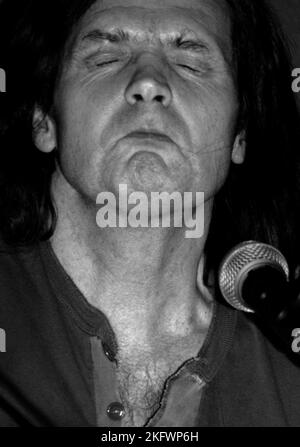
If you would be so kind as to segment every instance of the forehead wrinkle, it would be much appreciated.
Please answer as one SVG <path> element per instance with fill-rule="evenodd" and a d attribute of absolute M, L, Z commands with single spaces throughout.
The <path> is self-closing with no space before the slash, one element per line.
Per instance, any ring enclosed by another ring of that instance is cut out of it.
<path fill-rule="evenodd" d="M 85 46 L 85 40 L 89 45 L 89 43 L 105 41 L 111 42 L 116 44 L 126 42 L 144 42 L 151 43 L 157 41 L 162 45 L 166 44 L 169 46 L 177 46 L 177 41 L 188 37 L 192 41 L 196 43 L 203 43 L 203 39 L 199 38 L 193 29 L 185 27 L 176 31 L 175 31 L 164 37 L 160 36 L 156 36 L 156 32 L 149 29 L 142 32 L 137 32 L 125 31 L 119 28 L 114 29 L 114 28 L 109 31 L 105 31 L 100 28 L 89 31 L 80 39 L 79 46 Z"/>
<path fill-rule="evenodd" d="M 79 46 L 84 45 L 84 41 L 91 42 L 97 42 L 106 41 L 116 43 L 132 42 L 135 43 L 153 43 L 158 42 L 162 44 L 172 45 L 176 43 L 177 39 L 185 38 L 197 42 L 202 42 L 211 43 L 214 37 L 217 44 L 221 39 L 216 35 L 202 26 L 196 30 L 188 26 L 181 26 L 179 25 L 177 30 L 167 32 L 156 29 L 152 29 L 155 27 L 147 27 L 147 29 L 133 31 L 126 29 L 126 25 L 123 30 L 121 27 L 102 27 L 100 23 L 98 28 L 91 29 L 75 37 L 75 43 Z"/>
<path fill-rule="evenodd" d="M 131 9 L 131 16 L 128 16 L 129 20 L 134 16 L 134 11 L 139 11 L 143 12 L 142 17 L 143 22 L 148 21 L 147 25 L 150 32 L 156 32 L 157 24 L 162 21 L 163 17 L 160 13 L 157 17 L 157 11 L 173 12 L 171 11 L 179 11 L 180 13 L 179 17 L 187 18 L 193 22 L 196 22 L 196 26 L 201 26 L 205 25 L 205 20 L 208 19 L 207 26 L 208 24 L 210 29 L 212 25 L 216 28 L 218 28 L 218 19 L 217 21 L 218 12 L 221 12 L 223 21 L 226 22 L 229 17 L 228 10 L 224 2 L 215 3 L 217 11 L 213 4 L 205 3 L 205 7 L 197 8 L 184 6 L 184 7 L 175 5 L 173 6 L 156 7 L 153 9 L 147 6 L 114 6 L 102 8 L 97 1 L 90 8 L 83 17 L 80 22 L 84 27 L 87 27 L 96 21 L 103 15 L 109 12 L 115 12 L 119 13 L 123 11 L 127 13 Z M 199 21 L 199 13 L 204 20 Z M 188 17 L 183 13 L 189 13 L 192 12 Z M 223 29 L 218 31 L 224 32 Z M 118 14 L 114 14 L 115 18 Z M 134 23 L 135 18 L 133 18 Z"/>
<path fill-rule="evenodd" d="M 164 40 L 171 42 L 182 34 L 187 33 L 191 34 L 192 39 L 201 40 L 207 38 L 209 43 L 215 44 L 220 50 L 227 61 L 231 61 L 230 18 L 226 7 L 225 2 L 216 3 L 216 7 L 207 1 L 202 8 L 184 7 L 177 5 L 170 5 L 162 7 L 158 6 L 154 10 L 146 6 L 119 6 L 117 5 L 104 7 L 96 1 L 82 18 L 78 25 L 76 35 L 73 35 L 72 44 L 73 49 L 79 45 L 82 38 L 88 32 L 88 28 L 92 31 L 92 26 L 102 28 L 106 31 L 113 32 L 121 28 L 123 32 L 129 35 L 133 42 L 140 42 L 153 43 L 155 40 L 162 44 Z M 171 30 L 164 32 L 164 29 L 159 30 L 159 26 L 167 19 L 161 14 L 157 15 L 158 11 L 167 11 L 170 10 L 180 12 L 180 16 L 171 16 L 170 23 Z M 229 24 L 227 33 L 224 33 L 224 29 L 218 23 L 218 19 L 220 12 L 222 17 L 222 21 L 225 25 Z M 182 17 L 190 21 L 191 25 L 180 23 Z M 141 11 L 142 15 L 135 17 L 132 12 L 133 10 Z M 125 12 L 125 24 L 122 23 L 124 16 L 120 15 L 120 10 Z M 158 32 L 170 35 L 165 37 L 157 36 Z M 121 18 L 120 23 L 113 20 L 117 18 L 118 12 Z M 129 29 L 133 26 L 138 28 L 133 32 Z M 193 14 L 186 15 L 184 13 L 193 11 Z M 106 14 L 112 13 L 107 19 Z"/>

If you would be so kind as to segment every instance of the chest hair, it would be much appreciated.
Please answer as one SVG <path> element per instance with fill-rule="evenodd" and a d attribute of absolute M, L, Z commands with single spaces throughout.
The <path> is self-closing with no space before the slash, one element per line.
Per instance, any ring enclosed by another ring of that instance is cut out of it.
<path fill-rule="evenodd" d="M 185 340 L 162 343 L 156 350 L 145 350 L 137 352 L 132 352 L 130 356 L 125 352 L 119 352 L 117 376 L 120 397 L 123 403 L 126 412 L 122 422 L 122 427 L 135 427 L 144 426 L 148 420 L 156 411 L 159 407 L 160 402 L 167 379 L 172 375 L 189 359 L 196 356 L 200 348 L 199 341 L 199 336 Z"/>

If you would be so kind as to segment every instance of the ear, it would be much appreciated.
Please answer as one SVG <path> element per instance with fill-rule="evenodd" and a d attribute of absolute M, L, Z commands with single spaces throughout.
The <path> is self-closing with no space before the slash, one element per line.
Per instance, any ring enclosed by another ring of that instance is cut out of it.
<path fill-rule="evenodd" d="M 36 147 L 41 151 L 45 153 L 49 153 L 55 149 L 57 145 L 56 125 L 53 119 L 49 115 L 45 115 L 40 108 L 41 107 L 36 106 L 34 111 L 33 120 L 33 140 Z"/>
<path fill-rule="evenodd" d="M 245 158 L 246 148 L 245 131 L 242 131 L 237 135 L 235 139 L 231 158 L 233 163 L 237 164 L 241 164 L 243 163 Z"/>

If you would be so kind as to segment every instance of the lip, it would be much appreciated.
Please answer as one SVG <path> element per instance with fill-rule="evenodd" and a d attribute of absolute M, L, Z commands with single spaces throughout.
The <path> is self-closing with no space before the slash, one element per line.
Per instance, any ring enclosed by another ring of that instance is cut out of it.
<path fill-rule="evenodd" d="M 143 130 L 137 130 L 129 133 L 126 137 L 141 139 L 151 140 L 153 139 L 164 142 L 173 143 L 173 140 L 165 134 L 158 132 L 154 130 L 145 130 L 141 129 Z"/>

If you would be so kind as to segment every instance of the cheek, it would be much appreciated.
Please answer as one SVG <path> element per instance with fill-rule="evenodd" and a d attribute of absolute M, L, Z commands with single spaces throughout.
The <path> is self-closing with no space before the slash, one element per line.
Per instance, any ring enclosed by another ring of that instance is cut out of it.
<path fill-rule="evenodd" d="M 65 152 L 69 153 L 69 158 L 77 158 L 88 154 L 89 149 L 89 145 L 93 146 L 93 142 L 97 140 L 97 132 L 101 132 L 101 112 L 97 106 L 95 98 L 93 94 L 87 94 L 88 92 L 78 89 L 75 84 L 70 86 L 66 85 L 61 88 L 62 93 L 56 103 L 56 111 L 58 124 L 58 132 L 59 148 L 65 157 Z M 81 149 L 78 151 L 79 146 Z"/>
<path fill-rule="evenodd" d="M 67 107 L 60 109 L 58 131 L 58 155 L 60 167 L 63 174 L 68 183 L 75 189 L 84 193 L 84 191 L 90 195 L 94 195 L 98 193 L 98 186 L 95 183 L 95 173 L 99 164 L 99 160 L 101 153 L 97 144 L 97 127 L 91 119 L 91 114 L 92 110 L 88 111 L 85 107 L 75 108 L 73 103 L 70 100 Z M 97 193 L 95 189 L 97 187 Z"/>
<path fill-rule="evenodd" d="M 201 100 L 197 101 L 199 102 L 194 101 L 194 112 L 190 111 L 192 126 L 193 142 L 199 151 L 214 151 L 231 145 L 233 141 L 238 109 L 236 102 L 231 96 L 223 95 L 217 96 L 215 95 Z"/>
<path fill-rule="evenodd" d="M 197 102 L 195 97 L 193 101 L 194 108 L 190 108 L 189 115 L 192 140 L 190 156 L 194 172 L 194 177 L 197 183 L 197 188 L 202 187 L 208 196 L 214 195 L 222 186 L 228 174 L 231 162 L 231 155 L 233 147 L 235 134 L 235 128 L 238 111 L 238 107 L 233 91 L 228 94 L 221 92 L 217 95 L 202 95 Z"/>
<path fill-rule="evenodd" d="M 61 170 L 65 178 L 71 185 L 76 190 L 91 197 L 97 196 L 100 190 L 107 187 L 104 184 L 105 154 L 110 146 L 104 138 L 106 129 L 111 129 L 110 123 L 115 113 L 116 103 L 119 99 L 115 91 L 105 85 L 99 85 L 99 82 L 92 82 L 88 80 L 79 83 L 68 80 L 62 82 L 57 96 L 55 106 L 58 124 L 58 150 Z M 109 133 L 111 139 L 111 131 Z"/>
<path fill-rule="evenodd" d="M 119 106 L 120 99 L 116 87 L 111 85 L 111 82 L 103 82 L 88 80 L 90 81 L 82 82 L 79 85 L 75 84 L 68 88 L 63 97 L 61 111 L 63 128 L 67 129 L 69 140 L 76 140 L 76 144 L 81 143 L 87 152 L 91 146 L 97 146 L 106 147 L 108 138 L 105 139 L 107 128 L 109 131 L 109 138 L 111 138 L 111 123 L 115 122 L 114 117 Z"/>

